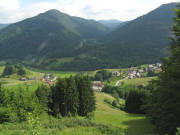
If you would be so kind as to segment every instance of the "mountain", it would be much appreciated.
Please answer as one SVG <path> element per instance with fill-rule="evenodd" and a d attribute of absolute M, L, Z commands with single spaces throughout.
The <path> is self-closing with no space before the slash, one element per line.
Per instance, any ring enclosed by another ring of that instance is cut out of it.
<path fill-rule="evenodd" d="M 115 30 L 115 29 L 124 25 L 125 24 L 127 23 L 122 21 L 121 21 L 113 19 L 111 20 L 99 20 L 98 22 L 111 29 L 111 30 Z"/>
<path fill-rule="evenodd" d="M 152 63 L 159 62 L 161 57 L 168 56 L 167 46 L 169 42 L 168 38 L 171 34 L 171 28 L 175 14 L 173 10 L 176 6 L 176 3 L 172 3 L 168 4 L 165 4 L 147 14 L 125 24 L 124 26 L 116 28 L 113 32 L 100 23 L 93 20 L 87 20 L 77 17 L 73 17 L 55 10 L 51 10 L 39 15 L 11 25 L 0 31 L 0 60 L 8 59 L 11 60 L 18 60 L 24 64 L 40 68 L 60 70 L 94 70 L 104 68 L 114 68 L 135 66 Z"/>
<path fill-rule="evenodd" d="M 171 3 L 169 4 L 165 4 L 161 6 L 153 11 L 130 22 L 128 23 L 123 27 L 118 28 L 118 29 L 107 35 L 103 40 L 106 39 L 106 42 L 116 43 L 129 44 L 133 45 L 141 44 L 145 46 L 154 45 L 152 46 L 158 47 L 156 46 L 163 47 L 166 43 L 167 45 L 168 35 L 169 37 L 171 33 L 170 33 L 173 20 L 172 18 L 176 15 L 175 14 L 173 10 L 176 6 L 176 3 Z"/>
<path fill-rule="evenodd" d="M 50 10 L 46 12 L 34 17 L 12 24 L 0 31 L 0 59 L 15 59 L 13 58 L 23 59 L 27 57 L 46 57 L 51 58 L 64 57 L 68 56 L 68 57 L 76 55 L 78 48 L 83 47 L 83 42 L 89 39 L 95 39 L 99 38 L 103 36 L 108 32 L 108 28 L 105 27 L 101 24 L 93 20 L 88 20 L 77 17 L 70 16 L 61 12 L 57 10 Z"/>
<path fill-rule="evenodd" d="M 168 52 L 167 47 L 170 40 L 167 38 L 172 35 L 171 30 L 173 21 L 173 17 L 175 16 L 173 9 L 176 8 L 177 3 L 171 3 L 169 4 L 165 4 L 143 16 L 139 17 L 136 19 L 127 23 L 127 24 L 119 28 L 108 34 L 100 40 L 105 43 L 100 46 L 92 47 L 83 53 L 83 57 L 77 57 L 72 61 L 64 64 L 64 69 L 67 68 L 71 69 L 72 65 L 76 65 L 72 67 L 76 69 L 83 67 L 78 65 L 83 65 L 87 70 L 103 68 L 113 68 L 126 67 L 135 66 L 152 63 L 159 62 L 162 57 L 168 56 Z"/>
<path fill-rule="evenodd" d="M 0 30 L 8 26 L 10 24 L 0 24 Z"/>

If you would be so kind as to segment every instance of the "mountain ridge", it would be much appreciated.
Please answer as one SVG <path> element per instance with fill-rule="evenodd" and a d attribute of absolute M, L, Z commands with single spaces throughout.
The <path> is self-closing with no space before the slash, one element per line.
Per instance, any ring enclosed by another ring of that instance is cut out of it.
<path fill-rule="evenodd" d="M 174 15 L 172 9 L 176 7 L 176 3 L 172 3 L 163 5 L 147 14 L 129 22 L 128 22 L 123 26 L 112 31 L 100 23 L 93 20 L 88 20 L 67 15 L 56 10 L 51 10 L 36 16 L 8 26 L 0 31 L 0 60 L 4 60 L 8 59 L 11 61 L 19 61 L 26 65 L 40 68 L 60 70 L 95 70 L 103 68 L 114 68 L 136 66 L 144 64 L 159 62 L 160 57 L 168 56 L 168 52 L 166 48 L 169 42 L 168 38 L 170 34 Z"/>

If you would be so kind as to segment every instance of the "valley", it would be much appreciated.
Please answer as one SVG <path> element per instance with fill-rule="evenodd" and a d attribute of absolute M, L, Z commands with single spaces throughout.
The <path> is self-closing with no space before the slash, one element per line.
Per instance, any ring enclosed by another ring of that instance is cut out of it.
<path fill-rule="evenodd" d="M 110 135 L 111 133 L 115 135 L 116 133 L 111 132 L 113 131 L 117 133 L 116 129 L 120 129 L 125 132 L 126 135 L 144 135 L 142 134 L 151 135 L 157 135 L 155 128 L 150 122 L 146 116 L 142 114 L 130 114 L 115 108 L 104 101 L 108 99 L 111 103 L 114 99 L 114 97 L 108 94 L 101 92 L 95 92 L 96 100 L 96 111 L 94 112 L 94 116 L 91 120 L 92 123 L 99 125 L 109 126 L 112 131 L 107 131 L 102 131 L 96 126 L 91 125 L 87 127 L 82 125 L 74 125 L 70 126 L 70 127 L 66 125 L 68 121 L 73 121 L 73 119 L 74 118 L 68 118 L 56 119 L 51 117 L 44 114 L 40 115 L 40 124 L 41 132 L 47 133 L 48 135 L 55 134 L 61 135 L 62 134 L 73 135 L 77 135 L 81 134 L 86 135 L 92 135 L 90 134 L 98 135 L 103 134 Z M 51 71 L 47 71 L 35 69 L 26 69 L 26 78 L 35 78 L 35 80 L 20 80 L 22 77 L 15 74 L 8 76 L 0 78 L 0 82 L 2 83 L 2 86 L 12 90 L 16 90 L 22 88 L 26 88 L 31 91 L 34 91 L 43 83 L 42 78 L 47 74 L 53 74 L 58 77 L 63 78 L 78 74 L 78 72 L 71 72 Z M 10 124 L 0 125 L 0 134 L 5 134 L 10 135 L 14 133 L 21 135 L 28 132 L 23 128 L 28 128 L 29 125 L 25 123 L 21 123 L 14 125 Z M 139 84 L 137 85 L 148 83 L 151 79 L 147 77 L 147 81 L 146 78 L 133 79 L 123 82 L 128 85 L 132 82 L 132 85 Z M 53 124 L 51 128 L 47 128 L 47 122 L 52 119 L 53 122 L 60 122 L 64 121 L 65 122 L 62 129 L 56 130 L 55 123 Z M 81 74 L 92 76 L 94 76 L 97 71 L 91 72 L 82 72 Z M 85 118 L 78 117 L 74 119 L 75 122 L 79 119 L 82 123 L 87 121 Z M 0 70 L 0 75 L 2 75 L 4 69 L 1 65 Z M 117 79 L 121 77 L 113 77 L 109 79 L 113 81 Z M 107 69 L 112 72 L 119 69 Z M 130 69 L 122 69 L 122 71 L 127 71 Z M 123 104 L 123 99 L 121 101 Z M 112 83 L 114 82 L 109 82 Z M 122 134 L 123 135 L 123 131 Z"/>
<path fill-rule="evenodd" d="M 159 1 L 155 3 L 151 1 L 146 2 L 132 1 L 133 7 L 124 3 L 113 2 L 113 6 L 108 2 L 103 1 L 102 7 L 98 5 L 100 1 L 90 3 L 86 1 L 77 2 L 49 1 L 41 1 L 37 0 L 36 6 L 32 4 L 36 1 L 29 0 L 30 3 L 17 0 L 12 1 L 6 0 L 2 0 L 0 15 L 3 19 L 0 23 L 0 135 L 180 135 L 180 24 L 180 3 L 174 2 L 168 3 Z M 126 5 L 121 11 L 122 5 Z M 118 19 L 110 19 L 115 16 Z M 118 18 L 121 17 L 123 21 Z M 8 5 L 12 2 L 11 6 Z"/>

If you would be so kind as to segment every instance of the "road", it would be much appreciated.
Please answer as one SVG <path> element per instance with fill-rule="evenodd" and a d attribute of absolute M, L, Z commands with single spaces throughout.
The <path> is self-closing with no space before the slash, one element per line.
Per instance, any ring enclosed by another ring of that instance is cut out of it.
<path fill-rule="evenodd" d="M 122 79 L 117 81 L 115 85 L 115 86 L 119 86 L 121 82 L 128 79 L 128 77 L 126 77 Z"/>

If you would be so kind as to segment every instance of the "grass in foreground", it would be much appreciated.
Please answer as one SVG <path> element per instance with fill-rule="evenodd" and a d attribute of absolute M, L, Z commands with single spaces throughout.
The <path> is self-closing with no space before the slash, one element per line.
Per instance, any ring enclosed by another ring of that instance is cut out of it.
<path fill-rule="evenodd" d="M 157 135 L 155 131 L 154 127 L 150 122 L 144 115 L 134 114 L 130 114 L 120 110 L 113 108 L 104 102 L 105 97 L 106 98 L 112 101 L 114 100 L 114 98 L 107 94 L 100 93 L 96 93 L 97 101 L 97 109 L 95 113 L 95 117 L 94 121 L 99 123 L 103 123 L 109 125 L 111 125 L 115 127 L 118 127 L 126 129 L 126 135 Z"/>
<path fill-rule="evenodd" d="M 125 129 L 125 135 L 157 135 L 153 127 L 148 120 L 144 115 L 130 114 L 127 113 L 114 108 L 104 102 L 105 97 L 106 98 L 111 101 L 115 99 L 111 96 L 107 94 L 101 93 L 96 93 L 97 106 L 97 110 L 95 112 L 95 117 L 91 121 L 81 117 L 73 118 L 63 118 L 57 119 L 52 117 L 45 114 L 41 114 L 39 121 L 31 121 L 31 123 L 26 122 L 24 123 L 11 123 L 1 124 L 0 127 L 0 135 L 32 135 L 32 123 L 35 124 L 36 129 L 40 134 L 38 135 L 124 135 L 123 133 L 123 129 Z"/>

